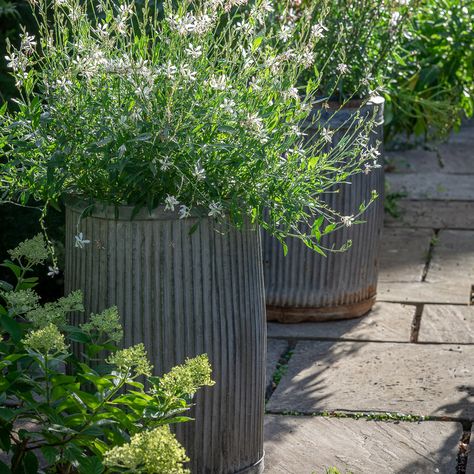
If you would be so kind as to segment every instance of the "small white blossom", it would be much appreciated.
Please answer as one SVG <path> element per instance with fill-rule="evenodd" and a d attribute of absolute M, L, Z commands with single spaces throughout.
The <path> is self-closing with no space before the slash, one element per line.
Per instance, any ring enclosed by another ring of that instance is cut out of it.
<path fill-rule="evenodd" d="M 203 47 L 199 46 L 194 47 L 190 42 L 188 48 L 185 49 L 186 54 L 191 57 L 195 59 L 199 58 L 202 54 L 202 48 Z"/>
<path fill-rule="evenodd" d="M 297 55 L 297 59 L 298 63 L 302 65 L 304 68 L 308 68 L 312 66 L 314 64 L 315 60 L 315 53 L 310 49 L 308 48 L 304 48 L 306 49 L 301 53 Z"/>
<path fill-rule="evenodd" d="M 47 275 L 52 278 L 58 275 L 59 273 L 59 268 L 50 266 L 48 266 L 48 271 Z"/>
<path fill-rule="evenodd" d="M 285 91 L 283 95 L 285 100 L 292 99 L 299 99 L 299 95 L 298 90 L 296 87 L 291 87 L 291 88 L 286 91 Z"/>
<path fill-rule="evenodd" d="M 222 91 L 226 90 L 227 84 L 227 76 L 223 74 L 223 75 L 216 76 L 212 76 L 208 82 L 209 86 L 213 89 Z"/>
<path fill-rule="evenodd" d="M 220 108 L 224 110 L 226 112 L 232 115 L 235 113 L 234 108 L 236 104 L 235 103 L 233 100 L 225 98 L 222 104 L 220 104 Z"/>
<path fill-rule="evenodd" d="M 176 197 L 170 195 L 166 195 L 168 196 L 165 199 L 165 210 L 169 210 L 174 211 L 176 206 L 180 203 L 179 202 L 176 198 Z"/>
<path fill-rule="evenodd" d="M 336 68 L 338 72 L 342 75 L 349 73 L 350 69 L 348 65 L 344 63 L 339 63 L 341 64 L 338 64 L 337 68 Z"/>
<path fill-rule="evenodd" d="M 342 216 L 341 219 L 342 224 L 347 227 L 351 227 L 354 221 L 354 216 L 352 215 L 348 215 L 350 216 Z"/>
<path fill-rule="evenodd" d="M 170 158 L 168 156 L 159 160 L 160 165 L 160 169 L 163 171 L 167 171 L 172 165 Z"/>
<path fill-rule="evenodd" d="M 197 181 L 201 181 L 205 179 L 206 177 L 205 169 L 204 169 L 199 161 L 195 164 L 195 165 L 193 174 Z"/>
<path fill-rule="evenodd" d="M 190 81 L 195 81 L 196 79 L 196 75 L 197 73 L 191 69 L 189 65 L 185 64 L 182 64 L 180 68 L 180 74 L 186 79 Z"/>
<path fill-rule="evenodd" d="M 223 216 L 223 207 L 221 203 L 214 201 L 210 203 L 208 216 L 212 217 L 216 217 Z"/>
<path fill-rule="evenodd" d="M 190 208 L 185 205 L 181 205 L 179 209 L 179 218 L 181 219 L 188 218 L 190 215 Z"/>
<path fill-rule="evenodd" d="M 177 67 L 172 64 L 171 61 L 167 61 L 169 62 L 164 66 L 163 71 L 166 76 L 170 79 L 173 79 L 177 73 L 178 71 Z"/>
<path fill-rule="evenodd" d="M 390 25 L 392 28 L 397 27 L 402 17 L 402 16 L 398 11 L 394 11 L 396 12 L 393 12 L 390 21 Z"/>
<path fill-rule="evenodd" d="M 90 240 L 86 240 L 82 232 L 79 233 L 79 234 L 75 236 L 75 247 L 83 249 L 88 244 L 90 244 Z"/>
<path fill-rule="evenodd" d="M 324 127 L 323 126 L 322 133 L 322 137 L 327 143 L 331 143 L 332 142 L 332 138 L 334 134 L 334 131 L 332 131 Z"/>
<path fill-rule="evenodd" d="M 37 43 L 35 40 L 35 36 L 34 35 L 30 35 L 26 32 L 21 35 L 21 42 L 20 49 L 24 52 L 28 54 L 32 53 L 36 47 Z"/>
<path fill-rule="evenodd" d="M 320 39 L 324 37 L 325 31 L 328 31 L 326 27 L 321 23 L 316 23 L 318 24 L 313 25 L 311 29 L 311 34 L 312 38 L 316 40 Z"/>
<path fill-rule="evenodd" d="M 292 37 L 294 29 L 293 26 L 286 24 L 285 26 L 284 24 L 278 34 L 278 37 L 281 41 L 286 42 Z"/>

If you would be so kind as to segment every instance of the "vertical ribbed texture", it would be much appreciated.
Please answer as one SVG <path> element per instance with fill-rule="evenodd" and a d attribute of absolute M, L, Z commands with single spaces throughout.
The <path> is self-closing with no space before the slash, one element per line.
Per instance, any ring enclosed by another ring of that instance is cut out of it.
<path fill-rule="evenodd" d="M 194 474 L 218 473 L 227 474 L 240 472 L 259 473 L 263 471 L 263 425 L 264 403 L 265 315 L 260 231 L 253 229 L 216 231 L 213 221 L 203 219 L 193 234 L 189 233 L 197 218 L 178 220 L 173 214 L 154 211 L 155 219 L 143 212 L 132 221 L 125 218 L 125 212 L 116 221 L 109 209 L 82 220 L 79 228 L 92 243 L 84 249 L 77 249 L 73 245 L 80 213 L 76 206 L 68 205 L 66 213 L 66 290 L 83 289 L 87 313 L 99 311 L 117 304 L 124 324 L 125 346 L 144 342 L 156 373 L 160 374 L 183 362 L 186 358 L 207 352 L 213 367 L 214 386 L 200 391 L 191 414 L 197 420 L 178 426 L 177 433 L 191 459 L 190 468 Z M 81 322 L 81 316 L 76 316 L 74 324 Z"/>
<path fill-rule="evenodd" d="M 284 257 L 281 244 L 269 235 L 264 232 L 263 243 L 264 271 L 266 292 L 267 314 L 269 319 L 291 322 L 292 317 L 291 310 L 297 310 L 297 320 L 322 320 L 330 318 L 360 316 L 360 307 L 370 308 L 366 304 L 375 296 L 378 271 L 378 252 L 383 222 L 384 209 L 383 205 L 384 185 L 383 160 L 380 156 L 379 164 L 383 166 L 366 175 L 362 173 L 350 178 L 351 184 L 338 186 L 338 193 L 329 193 L 324 196 L 324 201 L 331 207 L 343 215 L 356 215 L 361 202 L 370 200 L 372 190 L 376 190 L 380 196 L 362 217 L 366 223 L 343 228 L 322 238 L 321 245 L 327 248 L 338 248 L 346 242 L 352 239 L 352 247 L 344 253 L 328 253 L 327 257 L 320 256 L 295 239 L 287 239 L 288 255 Z M 351 117 L 358 109 L 341 109 L 329 122 L 330 127 L 336 128 L 347 122 L 341 129 L 335 132 L 332 143 L 336 144 L 347 131 Z M 383 102 L 376 105 L 366 105 L 368 111 L 377 106 L 377 124 L 370 138 L 370 147 L 383 140 Z M 365 301 L 365 306 L 356 306 Z"/>

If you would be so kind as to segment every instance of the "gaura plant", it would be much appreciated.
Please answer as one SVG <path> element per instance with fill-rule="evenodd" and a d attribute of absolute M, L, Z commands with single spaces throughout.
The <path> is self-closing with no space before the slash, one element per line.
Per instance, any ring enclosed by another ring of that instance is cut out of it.
<path fill-rule="evenodd" d="M 404 27 L 419 0 L 323 0 L 317 10 L 313 10 L 311 0 L 293 0 L 293 15 L 287 16 L 285 21 L 290 25 L 297 17 L 311 15 L 312 30 L 319 32 L 321 39 L 317 47 L 317 52 L 314 67 L 303 72 L 302 81 L 305 85 L 308 81 L 315 80 L 319 83 L 320 94 L 332 100 L 342 103 L 349 100 L 365 98 L 380 92 L 383 88 L 388 69 L 387 62 L 394 49 L 400 44 Z"/>
<path fill-rule="evenodd" d="M 301 124 L 309 118 L 320 78 L 299 91 L 296 85 L 302 71 L 314 65 L 321 35 L 302 20 L 289 36 L 274 28 L 277 13 L 269 0 L 195 0 L 165 1 L 153 8 L 122 1 L 32 0 L 40 38 L 23 31 L 18 47 L 10 47 L 7 58 L 20 93 L 16 111 L 8 112 L 5 104 L 1 110 L 0 145 L 4 157 L 0 165 L 0 198 L 26 204 L 31 197 L 52 206 L 70 194 L 89 202 L 153 209 L 160 205 L 184 218 L 194 214 L 229 221 L 237 227 L 249 219 L 282 240 L 288 236 L 297 237 L 318 251 L 321 236 L 346 224 L 348 220 L 325 204 L 321 196 L 373 162 L 373 153 L 367 145 L 371 121 L 357 119 L 346 138 L 333 147 L 332 132 L 321 123 L 317 134 L 306 144 Z M 361 214 L 369 203 L 361 203 Z"/>
<path fill-rule="evenodd" d="M 46 472 L 92 474 L 125 472 L 132 473 L 179 474 L 188 473 L 185 464 L 188 460 L 184 449 L 171 432 L 168 425 L 192 420 L 184 414 L 189 410 L 194 395 L 200 387 L 213 385 L 210 366 L 206 354 L 189 360 L 160 377 L 154 376 L 143 343 L 122 350 L 117 346 L 122 340 L 122 329 L 116 308 L 110 308 L 99 314 L 92 314 L 89 320 L 78 327 L 68 325 L 68 312 L 83 311 L 82 294 L 78 291 L 51 303 L 40 304 L 38 295 L 33 289 L 37 279 L 29 276 L 34 266 L 45 261 L 48 254 L 42 235 L 32 239 L 24 242 L 10 253 L 11 259 L 2 264 L 13 272 L 16 281 L 14 285 L 0 281 L 0 449 L 9 457 L 0 459 L 0 471 L 12 474 Z M 84 351 L 80 360 L 71 353 L 71 345 L 81 343 Z M 110 355 L 105 361 L 97 356 L 107 350 Z"/>

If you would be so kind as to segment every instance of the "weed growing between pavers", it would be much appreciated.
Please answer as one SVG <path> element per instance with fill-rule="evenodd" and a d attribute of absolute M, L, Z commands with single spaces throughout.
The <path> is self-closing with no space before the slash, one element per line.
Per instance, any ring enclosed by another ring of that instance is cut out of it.
<path fill-rule="evenodd" d="M 387 412 L 383 413 L 371 412 L 353 412 L 355 413 L 334 411 L 332 412 L 317 412 L 305 413 L 297 411 L 285 411 L 277 413 L 271 411 L 267 411 L 267 414 L 273 414 L 285 416 L 317 417 L 338 418 L 365 419 L 368 421 L 389 421 L 398 422 L 402 421 L 409 422 L 420 422 L 434 420 L 434 418 L 429 416 L 413 415 L 398 413 Z"/>

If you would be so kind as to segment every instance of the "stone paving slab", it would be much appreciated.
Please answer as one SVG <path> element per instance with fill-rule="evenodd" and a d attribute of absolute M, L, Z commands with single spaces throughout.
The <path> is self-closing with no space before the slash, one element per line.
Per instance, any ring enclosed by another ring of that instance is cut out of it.
<path fill-rule="evenodd" d="M 410 342 L 411 328 L 415 313 L 415 306 L 386 303 L 376 303 L 373 309 L 366 316 L 357 319 L 328 322 L 291 324 L 267 323 L 268 338 L 317 339 L 360 340 L 406 342 Z"/>
<path fill-rule="evenodd" d="M 433 254 L 427 274 L 426 278 L 426 282 L 440 282 L 449 281 L 450 283 L 457 282 L 462 282 L 470 284 L 474 284 L 474 231 L 464 230 L 443 230 L 439 232 L 438 238 L 433 250 Z"/>
<path fill-rule="evenodd" d="M 285 340 L 267 339 L 267 348 L 266 371 L 266 387 L 268 387 L 271 383 L 273 375 L 277 367 L 278 362 L 281 357 L 286 351 L 288 347 L 288 343 Z"/>
<path fill-rule="evenodd" d="M 420 282 L 412 282 L 408 283 L 398 282 L 382 282 L 378 282 L 377 293 L 377 301 L 389 302 L 410 303 L 457 304 L 466 305 L 470 303 L 471 285 L 466 282 L 451 282 L 449 281 L 436 283 Z"/>
<path fill-rule="evenodd" d="M 425 305 L 423 309 L 418 339 L 419 342 L 455 343 L 474 344 L 474 306 L 448 305 Z"/>
<path fill-rule="evenodd" d="M 267 415 L 265 421 L 265 474 L 325 474 L 327 467 L 337 467 L 342 473 L 363 474 L 456 474 L 458 445 L 462 434 L 462 425 L 452 422 L 435 422 L 431 421 L 419 423 L 402 422 L 396 423 L 375 421 L 313 417 L 296 417 L 276 415 Z"/>
<path fill-rule="evenodd" d="M 406 414 L 443 417 L 451 417 L 457 419 L 474 419 L 474 346 L 415 344 L 304 341 L 298 343 L 289 362 L 288 369 L 267 405 L 267 410 L 272 413 L 297 412 L 308 414 L 327 411 L 378 412 L 400 412 Z"/>
<path fill-rule="evenodd" d="M 419 174 L 407 174 L 387 173 L 386 178 L 389 188 L 389 192 L 403 192 L 407 193 L 407 198 L 414 200 L 425 200 L 429 199 L 453 201 L 474 201 L 474 175 L 460 175 L 430 172 L 432 173 L 424 173 L 421 178 Z"/>
<path fill-rule="evenodd" d="M 400 282 L 418 282 L 422 280 L 423 273 L 427 259 L 433 232 L 428 229 L 407 229 L 392 228 L 383 230 L 381 245 L 379 271 L 379 281 Z"/>
<path fill-rule="evenodd" d="M 438 150 L 443 166 L 442 171 L 446 173 L 463 174 L 474 174 L 474 147 L 472 146 L 469 147 L 462 143 L 450 143 L 446 144 L 440 145 Z M 472 144 L 474 145 L 474 139 Z"/>
<path fill-rule="evenodd" d="M 384 153 L 384 157 L 386 165 L 387 176 L 391 173 L 416 173 L 441 172 L 442 170 L 439 157 L 436 151 L 432 151 L 420 149 L 414 149 L 410 150 L 392 151 Z M 390 188 L 389 192 L 392 191 Z"/>
<path fill-rule="evenodd" d="M 418 228 L 441 229 L 447 228 L 456 229 L 474 229 L 474 201 L 414 201 L 403 199 L 397 202 L 397 205 L 401 215 L 398 219 L 386 214 L 385 219 L 385 225 L 391 227 L 407 227 Z"/>

